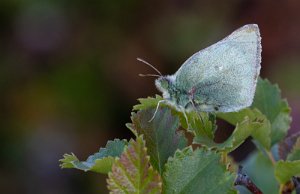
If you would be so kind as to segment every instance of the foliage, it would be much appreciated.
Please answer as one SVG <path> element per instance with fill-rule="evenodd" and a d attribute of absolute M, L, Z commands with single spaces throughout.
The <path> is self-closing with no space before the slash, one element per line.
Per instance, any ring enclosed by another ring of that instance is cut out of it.
<path fill-rule="evenodd" d="M 106 147 L 104 148 L 100 148 L 99 152 L 95 153 L 95 154 L 88 157 L 86 161 L 79 161 L 77 157 L 72 153 L 73 154 L 65 154 L 63 159 L 60 160 L 61 164 L 60 166 L 63 168 L 76 168 L 85 171 L 92 171 L 102 173 L 107 173 L 110 171 L 115 158 L 121 155 L 123 151 L 125 146 L 127 145 L 127 140 L 122 140 L 116 139 L 113 141 L 108 141 Z"/>
<path fill-rule="evenodd" d="M 290 113 L 291 111 L 286 100 L 281 98 L 281 92 L 278 85 L 273 85 L 267 80 L 258 79 L 258 83 L 257 85 L 255 97 L 252 106 L 253 107 L 257 108 L 267 117 L 271 124 L 271 134 L 270 136 L 271 140 L 271 144 L 273 145 L 281 140 L 285 137 L 290 126 L 291 120 Z"/>
<path fill-rule="evenodd" d="M 228 193 L 232 193 L 234 179 L 235 175 L 227 170 L 225 165 L 220 162 L 220 153 L 210 151 L 200 148 L 193 150 L 190 146 L 182 150 L 178 150 L 174 155 L 175 156 L 170 158 L 166 164 L 166 170 L 163 177 L 164 187 L 164 193 L 168 194 L 187 193 Z"/>
<path fill-rule="evenodd" d="M 300 160 L 296 160 L 298 161 L 280 161 L 276 163 L 275 168 L 275 175 L 278 181 L 282 184 L 284 184 L 291 180 L 292 177 L 298 175 L 300 175 Z"/>
<path fill-rule="evenodd" d="M 235 187 L 237 174 L 242 177 L 236 167 L 238 163 L 233 160 L 229 160 L 228 154 L 236 149 L 250 136 L 258 149 L 239 165 L 244 165 L 244 170 L 255 185 L 265 193 L 278 193 L 278 188 L 282 193 L 288 187 L 293 191 L 292 179 L 300 174 L 300 139 L 299 134 L 285 138 L 291 122 L 290 109 L 286 101 L 281 98 L 281 94 L 277 85 L 273 85 L 267 80 L 259 79 L 253 105 L 238 112 L 224 113 L 207 113 L 194 111 L 183 113 L 168 104 L 162 103 L 158 104 L 163 98 L 159 96 L 138 99 L 140 104 L 134 106 L 131 116 L 131 123 L 126 124 L 127 128 L 134 134 L 135 138 L 131 139 L 129 144 L 124 140 L 115 140 L 108 143 L 105 148 L 101 148 L 99 152 L 91 156 L 85 162 L 80 162 L 74 154 L 64 155 L 64 159 L 60 160 L 62 168 L 76 168 L 81 170 L 108 173 L 108 188 L 111 193 L 184 193 L 188 194 L 201 193 L 237 193 L 238 189 L 242 193 L 250 193 L 239 185 Z M 231 135 L 223 142 L 215 142 L 216 131 L 223 128 L 217 129 L 217 119 L 223 120 L 236 127 Z"/>
<path fill-rule="evenodd" d="M 131 119 L 133 124 L 127 124 L 127 126 L 133 130 L 135 130 L 137 134 L 144 134 L 148 151 L 152 165 L 161 175 L 164 169 L 164 165 L 169 157 L 174 155 L 174 154 L 177 149 L 181 149 L 187 146 L 187 141 L 182 131 L 178 131 L 179 125 L 179 118 L 172 115 L 170 110 L 166 108 L 162 108 L 158 110 L 152 122 L 148 122 L 153 116 L 155 109 L 142 110 L 137 113 L 133 113 Z"/>
<path fill-rule="evenodd" d="M 235 128 L 234 134 L 238 132 L 238 126 L 242 124 L 244 122 L 248 120 L 248 126 L 243 128 L 243 132 L 239 132 L 244 134 L 248 132 L 248 136 L 246 138 L 251 135 L 261 146 L 267 149 L 270 149 L 270 136 L 271 128 L 270 123 L 266 117 L 265 115 L 264 115 L 257 109 L 246 108 L 238 112 L 224 113 L 220 113 L 219 112 L 218 117 L 228 122 L 233 125 L 236 125 L 236 130 Z"/>
<path fill-rule="evenodd" d="M 141 194 L 139 193 L 152 194 L 161 193 L 161 187 L 162 187 L 160 175 L 153 168 L 149 162 L 149 156 L 147 156 L 147 150 L 142 136 L 136 137 L 136 141 L 131 140 L 128 147 L 124 151 L 120 157 L 121 158 L 117 158 L 112 168 L 112 171 L 108 175 L 108 179 L 107 181 L 108 185 L 108 189 L 113 193 L 124 193 Z"/>
<path fill-rule="evenodd" d="M 260 152 L 257 151 L 248 156 L 247 160 L 242 163 L 242 164 L 244 168 L 243 169 L 251 178 L 254 183 L 263 191 L 261 192 L 268 194 L 268 193 L 273 194 L 278 193 L 279 185 L 274 175 L 274 167 L 271 162 L 269 158 L 266 157 Z M 241 194 L 248 193 L 247 191 L 241 190 Z"/>

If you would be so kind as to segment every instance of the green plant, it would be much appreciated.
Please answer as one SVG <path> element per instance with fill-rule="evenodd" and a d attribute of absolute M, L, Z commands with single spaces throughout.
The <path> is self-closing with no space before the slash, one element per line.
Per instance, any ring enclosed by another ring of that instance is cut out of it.
<path fill-rule="evenodd" d="M 62 168 L 75 168 L 86 171 L 93 171 L 99 173 L 108 173 L 107 186 L 111 193 L 161 193 L 172 194 L 181 193 L 185 194 L 196 193 L 237 193 L 239 189 L 241 193 L 249 193 L 245 188 L 254 193 L 290 193 L 299 185 L 297 176 L 300 172 L 300 134 L 296 134 L 290 137 L 285 138 L 291 122 L 290 109 L 286 100 L 281 99 L 280 91 L 277 85 L 273 85 L 267 80 L 259 79 L 254 100 L 252 106 L 238 112 L 213 114 L 201 113 L 201 119 L 196 112 L 187 113 L 188 124 L 183 114 L 166 105 L 161 105 L 153 120 L 149 122 L 153 115 L 158 101 L 163 98 L 159 96 L 139 99 L 140 104 L 134 106 L 131 116 L 132 123 L 126 125 L 128 129 L 132 131 L 135 137 L 129 141 L 116 139 L 107 143 L 106 147 L 101 149 L 85 161 L 79 161 L 74 154 L 65 154 L 64 158 L 60 160 Z M 239 147 L 249 136 L 257 147 L 256 151 L 240 164 L 236 163 L 228 154 Z M 221 118 L 236 127 L 228 139 L 221 143 L 215 143 L 215 134 L 217 129 L 216 120 Z M 238 169 L 237 165 L 242 165 L 243 169 Z M 186 136 L 192 136 L 190 142 Z"/>

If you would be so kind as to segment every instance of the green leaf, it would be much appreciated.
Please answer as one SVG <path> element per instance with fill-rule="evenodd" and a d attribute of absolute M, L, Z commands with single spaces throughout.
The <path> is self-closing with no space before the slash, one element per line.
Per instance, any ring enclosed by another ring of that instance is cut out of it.
<path fill-rule="evenodd" d="M 133 110 L 140 111 L 138 110 L 143 110 L 156 107 L 159 101 L 164 99 L 161 96 L 157 95 L 156 94 L 155 98 L 151 97 L 145 98 L 140 98 L 137 100 L 141 103 L 140 104 L 133 106 Z"/>
<path fill-rule="evenodd" d="M 112 170 L 108 175 L 107 184 L 108 182 L 108 188 L 112 194 L 126 193 L 135 194 L 157 194 L 161 193 L 162 182 L 159 174 L 152 167 L 149 162 L 149 156 L 147 156 L 147 149 L 144 142 L 142 136 L 137 137 L 136 141 L 132 140 L 130 141 L 129 145 L 119 158 L 115 162 L 113 165 Z"/>
<path fill-rule="evenodd" d="M 300 175 L 300 160 L 294 161 L 284 161 L 280 160 L 282 161 L 277 162 L 275 166 L 275 175 L 277 179 L 281 184 L 285 184 L 287 182 L 291 179 L 293 175 L 294 176 Z"/>
<path fill-rule="evenodd" d="M 263 80 L 264 79 L 259 79 L 257 85 L 255 97 L 252 106 L 253 107 L 257 108 L 267 117 L 271 124 L 271 145 L 273 145 L 281 140 L 285 137 L 290 126 L 291 121 L 290 112 L 290 108 L 286 100 L 281 99 L 281 92 L 278 85 L 272 85 L 267 79 Z"/>
<path fill-rule="evenodd" d="M 265 157 L 261 152 L 255 152 L 250 155 L 247 158 L 242 164 L 243 168 L 243 171 L 248 175 L 258 188 L 262 190 L 263 193 L 268 194 L 274 194 L 278 193 L 279 186 L 275 178 L 274 173 L 274 168 L 269 158 Z M 241 194 L 248 193 L 250 192 L 241 191 Z"/>
<path fill-rule="evenodd" d="M 72 153 L 73 154 L 64 154 L 64 158 L 58 161 L 62 163 L 59 165 L 63 168 L 74 168 L 82 170 L 86 172 L 87 171 L 91 171 L 99 173 L 108 173 L 111 169 L 113 163 L 116 157 L 120 156 L 123 151 L 125 146 L 127 145 L 127 140 L 122 140 L 116 139 L 113 141 L 108 141 L 105 148 L 100 148 L 99 152 L 98 152 L 93 155 L 89 156 L 87 160 L 85 161 L 79 161 L 77 157 Z"/>
<path fill-rule="evenodd" d="M 162 96 L 156 95 L 155 98 L 151 97 L 145 98 L 140 98 L 137 100 L 141 103 L 134 106 L 133 105 L 133 110 L 137 111 L 142 110 L 144 110 L 152 108 L 157 108 L 157 105 L 159 101 L 163 100 Z M 172 112 L 172 114 L 176 115 L 179 117 L 181 125 L 183 128 L 188 129 L 188 124 L 186 123 L 186 119 L 183 113 L 177 110 L 172 106 L 168 104 L 164 103 L 162 103 L 161 102 L 160 107 L 168 107 Z M 130 126 L 126 126 L 134 133 L 135 133 Z"/>
<path fill-rule="evenodd" d="M 246 140 L 246 138 L 253 134 L 253 131 L 260 127 L 262 125 L 262 121 L 257 119 L 258 120 L 251 120 L 247 117 L 245 117 L 244 120 L 236 124 L 236 128 L 228 139 L 222 143 L 216 143 L 212 140 L 214 139 L 207 138 L 207 136 L 203 136 L 203 133 L 199 132 L 199 128 L 197 128 L 194 132 L 195 136 L 193 142 L 193 143 L 200 144 L 209 148 L 216 148 L 223 151 L 230 152 L 234 150 L 241 144 Z"/>
<path fill-rule="evenodd" d="M 148 149 L 148 154 L 150 155 L 150 159 L 151 163 L 155 169 L 162 173 L 165 164 L 168 158 L 174 154 L 177 149 L 181 149 L 187 146 L 187 141 L 182 131 L 179 131 L 179 120 L 177 116 L 171 114 L 171 110 L 166 107 L 162 107 L 158 109 L 153 121 L 148 121 L 153 117 L 155 110 L 154 108 L 139 111 L 136 113 L 132 113 L 131 119 L 133 124 L 126 125 L 135 130 L 138 135 L 143 134 L 146 141 L 146 145 Z"/>
<path fill-rule="evenodd" d="M 233 151 L 234 150 L 244 142 L 253 132 L 255 130 L 261 126 L 261 122 L 259 121 L 252 121 L 248 118 L 246 116 L 245 120 L 240 123 L 237 123 L 235 128 L 231 136 L 224 142 L 218 145 L 219 149 L 223 149 L 229 152 Z"/>
<path fill-rule="evenodd" d="M 249 125 L 250 125 L 252 121 L 255 126 L 251 127 L 254 128 L 250 134 L 261 146 L 269 150 L 270 149 L 271 139 L 270 140 L 271 127 L 270 123 L 266 117 L 266 116 L 261 113 L 258 109 L 254 109 L 246 108 L 238 112 L 222 113 L 218 113 L 217 116 L 233 125 L 237 125 L 235 124 L 240 123 L 246 118 L 249 118 L 250 122 Z"/>
<path fill-rule="evenodd" d="M 188 129 L 189 132 L 193 133 L 196 138 L 197 136 L 197 139 L 203 142 L 207 141 L 211 142 L 214 138 L 214 134 L 216 129 L 217 129 L 216 122 L 216 116 L 213 114 L 207 113 L 201 112 L 203 113 L 192 112 L 188 112 L 187 115 L 190 126 Z"/>
<path fill-rule="evenodd" d="M 204 150 L 203 148 L 194 150 L 190 147 L 188 147 L 180 151 L 181 150 L 176 151 L 175 156 L 169 159 L 166 165 L 166 169 L 163 175 L 163 193 L 168 194 L 175 194 L 179 193 L 190 194 L 203 193 L 208 194 L 212 193 L 215 194 L 219 194 L 230 193 L 234 192 L 233 186 L 235 175 L 226 170 L 226 166 L 220 163 L 220 154 L 213 151 Z"/>

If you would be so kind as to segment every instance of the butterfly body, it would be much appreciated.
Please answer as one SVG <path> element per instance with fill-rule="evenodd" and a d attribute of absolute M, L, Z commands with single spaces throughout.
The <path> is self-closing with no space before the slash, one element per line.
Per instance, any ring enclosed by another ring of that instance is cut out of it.
<path fill-rule="evenodd" d="M 164 76 L 159 77 L 155 82 L 156 87 L 163 93 L 164 102 L 173 106 L 180 111 L 189 111 L 194 110 L 206 112 L 231 112 L 240 110 L 251 105 L 254 97 L 257 79 L 260 71 L 261 55 L 261 39 L 257 24 L 249 24 L 238 29 L 222 40 L 194 54 L 187 60 L 183 64 L 174 75 Z"/>

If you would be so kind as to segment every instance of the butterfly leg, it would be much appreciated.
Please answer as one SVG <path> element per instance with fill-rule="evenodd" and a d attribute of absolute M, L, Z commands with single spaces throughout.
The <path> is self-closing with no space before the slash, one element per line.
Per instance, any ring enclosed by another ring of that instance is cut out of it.
<path fill-rule="evenodd" d="M 202 125 L 204 125 L 204 122 L 202 117 L 200 113 L 197 109 L 194 102 L 193 101 L 192 99 L 191 101 L 190 101 L 194 109 L 198 115 L 201 121 Z"/>
<path fill-rule="evenodd" d="M 182 112 L 185 118 L 186 122 L 189 128 L 189 124 L 187 115 L 185 110 L 182 106 L 180 109 L 181 109 L 180 112 Z"/>
<path fill-rule="evenodd" d="M 154 121 L 152 120 L 154 119 L 160 105 L 160 103 L 166 102 L 166 100 L 160 100 L 157 105 L 156 109 L 152 117 L 148 122 Z"/>
<path fill-rule="evenodd" d="M 200 119 L 202 124 L 204 125 L 204 122 L 200 113 L 197 109 L 194 102 L 195 92 L 196 94 L 196 88 L 194 87 L 188 92 L 190 100 L 190 101 L 192 105 L 194 110 L 195 110 L 198 115 Z"/>

